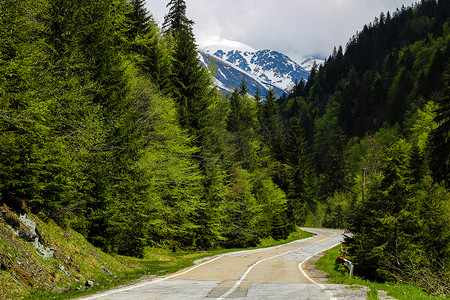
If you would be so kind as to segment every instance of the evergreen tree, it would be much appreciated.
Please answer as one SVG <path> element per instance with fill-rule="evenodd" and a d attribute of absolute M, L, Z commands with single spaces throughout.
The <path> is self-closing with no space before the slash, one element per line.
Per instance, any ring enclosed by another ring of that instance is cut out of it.
<path fill-rule="evenodd" d="M 347 165 L 347 152 L 346 148 L 347 144 L 347 139 L 341 128 L 337 128 L 333 142 L 328 151 L 326 158 L 326 167 L 324 174 L 325 178 L 322 184 L 323 184 L 324 196 L 332 196 L 336 192 L 346 192 L 350 187 L 349 173 L 349 169 Z"/>
<path fill-rule="evenodd" d="M 275 102 L 276 98 L 274 90 L 271 88 L 267 93 L 265 99 L 260 103 L 259 110 L 259 116 L 260 132 L 263 142 L 267 144 L 271 150 L 273 154 L 277 159 L 281 159 L 283 150 L 283 126 L 277 103 Z"/>
<path fill-rule="evenodd" d="M 410 246 L 408 239 L 415 229 L 414 221 L 408 217 L 414 209 L 414 204 L 409 201 L 412 192 L 410 164 L 410 158 L 411 146 L 404 140 L 400 140 L 388 150 L 385 156 L 386 165 L 383 170 L 384 175 L 382 179 L 374 182 L 370 189 L 368 198 L 355 220 L 352 230 L 355 234 L 350 240 L 351 250 L 361 265 L 361 272 L 379 279 L 387 280 L 393 270 L 382 269 L 381 265 L 383 260 L 382 256 L 388 253 L 392 256 L 391 262 L 398 264 L 402 252 L 407 251 Z"/>
<path fill-rule="evenodd" d="M 134 0 L 130 3 L 132 11 L 126 15 L 131 28 L 125 34 L 129 41 L 130 49 L 133 54 L 133 58 L 144 73 L 152 78 L 153 82 L 159 86 L 160 91 L 166 95 L 171 95 L 172 91 L 172 85 L 171 81 L 172 71 L 172 66 L 170 54 L 170 40 L 163 37 L 157 25 L 151 16 L 146 10 L 144 6 L 144 2 L 140 0 Z"/>
<path fill-rule="evenodd" d="M 168 4 L 169 12 L 166 16 L 163 25 L 166 34 L 171 36 L 174 40 L 173 59 L 173 74 L 172 78 L 173 88 L 173 96 L 178 104 L 181 125 L 188 130 L 196 139 L 197 145 L 201 144 L 199 137 L 201 131 L 207 124 L 207 111 L 211 97 L 210 78 L 206 70 L 201 67 L 198 60 L 193 29 L 193 22 L 186 17 L 186 5 L 184 0 L 171 0 Z"/>
<path fill-rule="evenodd" d="M 0 26 L 0 62 L 2 74 L 0 81 L 0 140 L 1 144 L 0 165 L 0 196 L 3 202 L 17 209 L 31 208 L 35 211 L 41 211 L 43 215 L 48 216 L 53 215 L 59 222 L 63 214 L 61 212 L 76 193 L 76 189 L 70 180 L 74 166 L 69 158 L 66 146 L 62 140 L 57 138 L 57 125 L 51 109 L 55 106 L 55 99 L 50 96 L 57 87 L 51 85 L 53 67 L 50 63 L 51 59 L 47 54 L 48 46 L 42 36 L 42 32 L 45 28 L 42 23 L 35 22 L 30 13 L 42 14 L 46 3 L 41 3 L 35 8 L 33 3 L 28 1 L 9 3 L 1 3 Z M 70 207 L 66 210 L 72 214 Z"/>
<path fill-rule="evenodd" d="M 233 135 L 234 139 L 233 140 L 235 147 L 234 161 L 240 164 L 244 169 L 253 171 L 256 167 L 257 155 L 256 132 L 255 133 L 256 119 L 255 121 L 256 106 L 252 99 L 247 95 L 241 95 L 238 89 L 235 89 L 231 95 L 229 100 L 230 102 L 230 113 L 228 117 L 227 128 Z"/>
<path fill-rule="evenodd" d="M 130 27 L 127 33 L 129 37 L 133 38 L 139 34 L 144 36 L 149 33 L 150 28 L 149 28 L 153 20 L 151 16 L 145 7 L 145 0 L 129 0 L 129 3 L 131 11 L 126 16 L 130 21 Z"/>
<path fill-rule="evenodd" d="M 432 169 L 434 178 L 439 182 L 443 181 L 448 187 L 450 184 L 450 151 L 447 150 L 450 149 L 450 83 L 450 63 L 444 75 L 445 86 L 438 98 L 437 102 L 439 106 L 435 120 L 438 126 L 431 134 L 431 169 Z"/>
<path fill-rule="evenodd" d="M 315 184 L 314 168 L 310 153 L 308 144 L 304 137 L 303 128 L 298 118 L 296 118 L 290 128 L 289 131 L 286 144 L 286 161 L 289 166 L 289 187 L 287 207 L 287 211 L 291 224 L 301 225 L 305 220 L 307 206 L 313 204 L 315 194 L 316 182 Z"/>
<path fill-rule="evenodd" d="M 202 196 L 202 202 L 196 211 L 199 216 L 197 220 L 199 227 L 197 232 L 199 236 L 203 235 L 198 245 L 202 247 L 210 247 L 222 240 L 220 225 L 226 217 L 219 215 L 227 205 L 226 200 L 227 190 L 223 165 L 221 159 L 224 155 L 225 121 L 227 106 L 224 101 L 219 98 L 217 92 L 212 86 L 212 80 L 208 71 L 202 68 L 198 60 L 193 29 L 193 22 L 186 17 L 186 5 L 184 0 L 172 0 L 168 3 L 169 11 L 164 20 L 163 27 L 166 37 L 172 41 L 172 61 L 173 65 L 171 79 L 172 88 L 171 93 L 177 104 L 179 115 L 180 124 L 193 138 L 192 142 L 197 148 L 195 155 L 201 162 L 201 166 L 204 177 Z"/>
<path fill-rule="evenodd" d="M 239 90 L 240 88 L 239 92 L 241 96 L 245 96 L 248 92 L 248 87 L 246 83 L 245 78 L 243 78 L 240 85 Z"/>

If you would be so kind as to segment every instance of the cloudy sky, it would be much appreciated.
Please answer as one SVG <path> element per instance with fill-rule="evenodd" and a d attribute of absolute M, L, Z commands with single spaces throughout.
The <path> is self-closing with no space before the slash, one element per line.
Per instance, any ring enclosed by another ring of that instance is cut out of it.
<path fill-rule="evenodd" d="M 322 57 L 330 56 L 334 46 L 345 45 L 350 37 L 382 12 L 393 11 L 398 7 L 411 5 L 412 0 L 186 0 L 188 17 L 195 22 L 194 31 L 197 40 L 197 44 L 201 45 L 213 39 L 223 38 L 244 43 L 258 50 L 267 49 L 275 50 L 283 53 L 298 61 L 303 57 L 311 55 Z M 169 0 L 147 0 L 147 8 L 159 23 L 162 23 L 168 10 L 166 6 Z"/>

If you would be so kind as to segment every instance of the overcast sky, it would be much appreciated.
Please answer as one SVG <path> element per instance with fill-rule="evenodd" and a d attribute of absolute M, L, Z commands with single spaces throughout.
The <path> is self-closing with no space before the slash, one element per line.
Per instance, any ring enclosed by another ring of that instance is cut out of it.
<path fill-rule="evenodd" d="M 223 38 L 244 43 L 258 50 L 270 49 L 286 54 L 298 62 L 303 57 L 311 55 L 322 57 L 330 56 L 334 46 L 345 45 L 350 37 L 382 12 L 393 11 L 398 7 L 411 5 L 412 0 L 186 0 L 188 18 L 195 22 L 194 27 L 197 43 L 200 45 L 211 39 Z M 162 23 L 168 11 L 166 7 L 168 0 L 147 0 L 147 8 L 158 22 Z"/>

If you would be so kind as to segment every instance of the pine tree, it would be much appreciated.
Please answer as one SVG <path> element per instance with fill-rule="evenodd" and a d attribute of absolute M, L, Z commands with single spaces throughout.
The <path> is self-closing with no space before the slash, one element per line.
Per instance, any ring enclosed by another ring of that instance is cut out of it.
<path fill-rule="evenodd" d="M 231 95 L 229 100 L 230 102 L 230 112 L 227 121 L 227 129 L 232 133 L 234 138 L 233 140 L 235 147 L 234 161 L 238 162 L 245 169 L 252 170 L 256 167 L 257 153 L 255 142 L 256 137 L 255 128 L 255 109 L 253 100 L 247 95 L 241 95 L 238 89 L 236 88 Z"/>
<path fill-rule="evenodd" d="M 27 207 L 36 211 L 40 211 L 47 216 L 54 212 L 55 219 L 60 217 L 59 212 L 67 204 L 74 191 L 71 187 L 69 177 L 71 167 L 64 144 L 61 140 L 55 138 L 56 126 L 52 112 L 52 108 L 55 103 L 51 96 L 52 88 L 48 83 L 51 78 L 52 66 L 48 63 L 51 61 L 46 52 L 47 46 L 42 36 L 43 24 L 35 21 L 32 13 L 41 14 L 46 3 L 39 3 L 36 9 L 31 1 L 0 3 L 0 29 L 0 69 L 3 75 L 0 80 L 0 142 L 1 146 L 0 163 L 0 196 L 4 202 L 17 209 L 23 209 Z"/>
<path fill-rule="evenodd" d="M 247 95 L 248 91 L 248 87 L 246 83 L 245 78 L 242 79 L 239 89 L 240 88 L 239 92 L 241 96 Z"/>
<path fill-rule="evenodd" d="M 431 167 L 435 180 L 439 182 L 443 181 L 447 187 L 450 185 L 450 151 L 447 150 L 450 149 L 450 83 L 449 85 L 450 77 L 450 67 L 448 66 L 445 74 L 444 72 L 444 78 L 445 86 L 438 98 L 437 102 L 439 106 L 435 120 L 438 126 L 431 134 Z"/>
<path fill-rule="evenodd" d="M 289 166 L 289 190 L 287 194 L 288 198 L 287 207 L 287 213 L 292 224 L 300 225 L 305 221 L 307 206 L 312 204 L 314 200 L 316 184 L 314 180 L 314 168 L 307 141 L 305 140 L 303 128 L 298 118 L 296 118 L 290 128 L 289 131 L 286 144 L 286 161 Z"/>
<path fill-rule="evenodd" d="M 228 104 L 219 97 L 216 90 L 212 86 L 212 79 L 208 71 L 201 67 L 198 59 L 193 31 L 193 22 L 186 17 L 186 5 L 184 0 L 171 0 L 168 4 L 169 12 L 166 16 L 163 24 L 163 28 L 166 38 L 171 40 L 172 49 L 171 54 L 173 66 L 171 77 L 171 95 L 176 101 L 180 124 L 192 137 L 192 143 L 197 149 L 195 156 L 201 163 L 202 172 L 204 176 L 201 202 L 196 212 L 199 216 L 196 221 L 198 227 L 195 231 L 198 237 L 197 246 L 206 248 L 215 246 L 222 239 L 221 224 L 228 217 L 223 215 L 223 209 L 227 206 L 226 197 L 228 191 L 223 163 L 222 159 L 224 155 L 225 118 Z"/>
<path fill-rule="evenodd" d="M 283 150 L 283 126 L 278 106 L 276 102 L 276 95 L 272 87 L 267 93 L 265 99 L 260 103 L 259 108 L 259 117 L 260 133 L 263 141 L 271 150 L 275 158 L 281 159 Z"/>
<path fill-rule="evenodd" d="M 412 191 L 412 179 L 410 165 L 411 145 L 404 140 L 400 140 L 385 152 L 385 165 L 383 169 L 383 178 L 375 179 L 369 189 L 367 200 L 355 218 L 352 229 L 354 237 L 349 239 L 350 250 L 357 259 L 358 263 L 362 266 L 361 272 L 366 273 L 369 278 L 387 280 L 399 265 L 400 258 L 404 251 L 408 251 L 415 246 L 412 242 L 411 237 L 416 229 L 416 219 L 410 217 L 415 208 L 415 202 L 411 201 Z M 385 256 L 393 266 L 383 266 Z"/>
<path fill-rule="evenodd" d="M 184 128 L 188 129 L 191 134 L 197 139 L 197 143 L 201 143 L 198 140 L 201 129 L 206 126 L 205 121 L 210 99 L 207 98 L 211 96 L 210 79 L 208 73 L 199 63 L 196 50 L 195 39 L 193 32 L 193 22 L 186 17 L 186 5 L 184 0 L 171 0 L 167 6 L 169 7 L 169 12 L 166 16 L 163 25 L 166 34 L 171 36 L 174 40 L 173 59 L 173 74 L 172 78 L 173 88 L 173 96 L 178 104 L 180 118 L 180 122 Z"/>
<path fill-rule="evenodd" d="M 172 65 L 169 51 L 170 45 L 170 39 L 165 39 L 162 35 L 157 25 L 145 8 L 143 0 L 134 0 L 130 3 L 131 7 L 131 12 L 126 15 L 130 28 L 125 34 L 129 41 L 129 46 L 134 60 L 144 73 L 151 77 L 154 83 L 158 85 L 161 92 L 166 95 L 171 95 L 172 85 L 171 81 L 172 71 Z"/>
<path fill-rule="evenodd" d="M 343 192 L 347 191 L 350 187 L 349 176 L 349 169 L 347 165 L 347 153 L 346 149 L 347 143 L 347 138 L 343 132 L 341 128 L 338 128 L 326 156 L 326 168 L 324 172 L 325 178 L 323 184 L 324 196 L 332 196 L 336 192 Z"/>
<path fill-rule="evenodd" d="M 132 11 L 125 16 L 130 20 L 130 27 L 127 34 L 132 39 L 139 34 L 144 36 L 149 33 L 150 27 L 152 22 L 153 24 L 153 19 L 145 7 L 145 0 L 129 0 L 130 10 Z"/>

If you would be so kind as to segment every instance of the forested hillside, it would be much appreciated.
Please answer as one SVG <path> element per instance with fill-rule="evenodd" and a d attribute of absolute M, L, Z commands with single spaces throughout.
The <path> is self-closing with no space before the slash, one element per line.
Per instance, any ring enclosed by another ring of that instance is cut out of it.
<path fill-rule="evenodd" d="M 162 24 L 157 24 L 144 6 L 144 0 L 24 0 L 0 2 L 0 200 L 15 212 L 33 212 L 42 220 L 53 220 L 62 226 L 75 229 L 107 252 L 142 256 L 146 246 L 166 246 L 195 250 L 253 246 L 263 237 L 284 238 L 299 225 L 350 228 L 353 233 L 346 241 L 349 256 L 356 264 L 357 274 L 376 280 L 413 283 L 435 295 L 450 294 L 450 171 L 450 63 L 450 1 L 423 0 L 420 4 L 381 15 L 350 39 L 345 48 L 339 46 L 323 65 L 313 68 L 308 81 L 298 82 L 290 94 L 277 99 L 273 90 L 264 95 L 249 96 L 245 80 L 226 98 L 214 88 L 211 73 L 199 64 L 192 22 L 186 16 L 186 3 L 182 0 L 168 0 L 168 13 Z"/>
<path fill-rule="evenodd" d="M 450 193 L 450 89 L 450 29 L 449 25 L 450 1 L 424 0 L 412 7 L 403 7 L 394 13 L 383 13 L 349 40 L 345 48 L 336 48 L 324 64 L 314 69 L 307 83 L 299 82 L 291 93 L 278 101 L 283 122 L 292 128 L 300 121 L 309 145 L 312 149 L 318 181 L 318 194 L 306 220 L 309 225 L 341 228 L 348 227 L 354 234 L 346 242 L 349 257 L 356 263 L 356 273 L 370 279 L 414 284 L 436 295 L 450 295 Z"/>
<path fill-rule="evenodd" d="M 97 0 L 93 1 L 53 0 L 0 2 L 0 200 L 17 212 L 33 212 L 45 220 L 51 218 L 61 225 L 72 227 L 106 251 L 130 255 L 141 256 L 145 246 L 172 246 L 188 249 L 210 249 L 224 247 L 244 247 L 254 245 L 263 237 L 284 238 L 300 224 L 296 213 L 288 215 L 287 207 L 294 207 L 299 200 L 290 198 L 272 180 L 276 164 L 270 148 L 263 140 L 262 127 L 267 120 L 261 117 L 268 108 L 246 94 L 245 84 L 229 100 L 218 94 L 207 71 L 199 65 L 193 33 L 193 22 L 187 19 L 185 1 L 173 0 L 168 3 L 168 15 L 159 27 L 145 9 L 143 0 Z M 266 103 L 273 104 L 273 96 Z"/>

